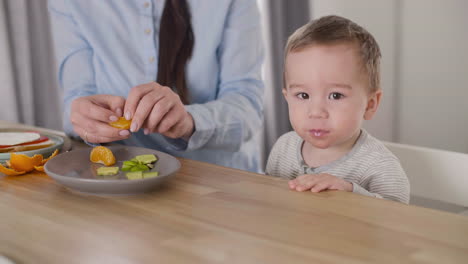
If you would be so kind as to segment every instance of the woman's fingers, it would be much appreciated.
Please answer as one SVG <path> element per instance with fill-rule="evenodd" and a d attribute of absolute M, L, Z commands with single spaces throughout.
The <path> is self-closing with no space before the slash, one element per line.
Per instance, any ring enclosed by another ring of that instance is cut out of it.
<path fill-rule="evenodd" d="M 134 132 L 138 131 L 144 125 L 149 130 L 153 130 L 159 123 L 165 114 L 170 111 L 173 106 L 177 104 L 182 104 L 177 95 L 169 88 L 153 82 L 154 83 L 145 84 L 132 88 L 125 104 L 124 115 L 126 119 L 132 119 L 131 131 Z"/>
<path fill-rule="evenodd" d="M 133 117 L 135 113 L 139 103 L 141 99 L 142 98 L 153 89 L 152 83 L 147 83 L 149 84 L 145 84 L 134 87 L 131 89 L 126 99 L 123 114 L 124 112 L 124 117 L 128 120 L 133 119 Z"/>
<path fill-rule="evenodd" d="M 155 108 L 162 115 L 170 109 L 170 102 L 167 102 L 161 94 L 156 92 L 151 92 L 142 97 L 139 103 L 132 118 L 132 122 L 130 130 L 133 132 L 137 132 L 143 125 L 148 118 L 152 115 L 152 112 Z"/>
<path fill-rule="evenodd" d="M 152 108 L 151 112 L 145 121 L 146 127 L 150 133 L 157 132 L 157 128 L 163 118 L 170 113 L 174 105 L 174 102 L 170 101 L 167 97 L 164 97 L 155 104 Z"/>
<path fill-rule="evenodd" d="M 129 137 L 130 133 L 128 130 L 121 130 L 113 127 L 108 124 L 109 122 L 116 121 L 122 114 L 122 110 L 125 104 L 125 100 L 123 97 L 111 95 L 94 95 L 90 96 L 86 96 L 75 99 L 72 103 L 70 117 L 71 122 L 76 133 L 85 140 L 92 143 L 102 143 L 115 141 L 125 139 Z"/>
<path fill-rule="evenodd" d="M 164 116 L 157 126 L 156 131 L 157 132 L 163 134 L 168 133 L 176 124 L 180 124 L 179 125 L 178 127 L 182 128 L 183 126 L 183 119 L 186 114 L 186 112 L 181 110 L 176 107 L 174 107 L 165 115 Z M 178 131 L 172 131 L 172 133 L 176 132 Z M 180 134 L 183 134 L 182 130 Z"/>
<path fill-rule="evenodd" d="M 82 115 L 76 112 L 73 116 L 72 121 L 73 126 L 76 133 L 85 140 L 92 143 L 102 143 L 120 140 L 128 138 L 129 134 L 128 130 L 121 130 L 110 126 L 106 123 L 91 119 L 86 116 Z"/>
<path fill-rule="evenodd" d="M 186 133 L 184 132 L 188 130 L 186 123 L 187 122 L 182 119 L 176 123 L 169 129 L 162 133 L 164 136 L 175 139 L 178 138 L 184 137 Z M 188 137 L 185 139 L 187 140 L 190 138 Z"/>
<path fill-rule="evenodd" d="M 115 111 L 122 108 L 124 104 L 124 100 L 122 97 L 110 95 L 95 95 L 91 96 L 81 97 L 73 100 L 71 107 L 71 117 L 72 119 L 74 114 L 78 113 L 91 119 L 107 123 L 113 121 L 117 121 L 118 115 Z"/>
<path fill-rule="evenodd" d="M 125 98 L 124 98 L 120 96 L 111 96 L 107 102 L 106 102 L 109 109 L 114 112 L 117 116 L 118 117 L 122 117 L 123 115 L 123 111 L 125 104 Z"/>
<path fill-rule="evenodd" d="M 155 132 L 173 138 L 185 137 L 193 132 L 193 118 L 187 112 L 179 96 L 168 87 L 162 86 L 153 82 L 132 88 L 125 103 L 124 112 L 125 119 L 132 119 L 132 123 L 130 129 L 131 132 L 135 132 L 144 126 L 146 134 Z"/>
<path fill-rule="evenodd" d="M 127 136 L 111 137 L 104 136 L 98 132 L 89 132 L 83 128 L 82 127 L 74 126 L 74 131 L 84 140 L 91 143 L 106 143 L 124 139 L 128 138 L 128 134 Z M 128 130 L 127 133 L 129 134 Z"/>

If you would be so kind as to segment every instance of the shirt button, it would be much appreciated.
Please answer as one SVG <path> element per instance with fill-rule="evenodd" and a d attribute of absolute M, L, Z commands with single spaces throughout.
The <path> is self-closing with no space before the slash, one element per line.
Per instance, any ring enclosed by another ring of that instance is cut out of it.
<path fill-rule="evenodd" d="M 155 58 L 156 57 L 152 56 L 149 58 L 149 62 L 152 63 L 155 61 Z"/>
<path fill-rule="evenodd" d="M 150 28 L 146 28 L 148 29 L 145 29 L 144 33 L 145 31 L 145 34 L 149 35 L 151 33 L 151 29 Z"/>
<path fill-rule="evenodd" d="M 145 8 L 147 8 L 151 5 L 150 4 L 149 2 L 145 2 L 144 5 Z"/>

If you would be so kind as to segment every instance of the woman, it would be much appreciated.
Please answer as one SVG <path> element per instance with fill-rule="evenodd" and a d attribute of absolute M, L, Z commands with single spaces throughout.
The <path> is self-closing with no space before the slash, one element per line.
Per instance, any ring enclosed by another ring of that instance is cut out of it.
<path fill-rule="evenodd" d="M 156 0 L 138 1 L 48 0 L 59 72 L 59 81 L 64 90 L 64 128 L 67 133 L 79 136 L 91 143 L 111 142 L 121 140 L 125 144 L 153 148 L 178 156 L 251 171 L 259 171 L 259 144 L 256 139 L 262 123 L 263 85 L 260 72 L 263 59 L 259 15 L 255 0 L 220 0 L 188 1 L 174 0 L 160 1 Z M 113 128 L 107 124 L 121 116 L 132 120 L 130 131 Z"/>

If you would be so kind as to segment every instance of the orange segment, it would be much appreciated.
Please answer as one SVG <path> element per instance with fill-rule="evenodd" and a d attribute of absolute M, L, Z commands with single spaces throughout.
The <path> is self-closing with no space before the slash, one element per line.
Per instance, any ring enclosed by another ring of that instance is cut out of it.
<path fill-rule="evenodd" d="M 42 165 L 43 165 L 52 158 L 56 156 L 57 155 L 59 150 L 57 148 L 48 158 L 43 160 L 41 164 Z"/>
<path fill-rule="evenodd" d="M 93 148 L 90 154 L 90 161 L 94 163 L 100 163 L 105 165 L 106 166 L 110 166 L 116 163 L 116 159 L 111 150 L 103 146 L 98 146 Z"/>
<path fill-rule="evenodd" d="M 120 118 L 116 121 L 112 122 L 109 123 L 110 126 L 120 129 L 130 129 L 131 122 L 132 122 L 131 120 L 127 120 L 123 117 L 118 117 Z"/>
<path fill-rule="evenodd" d="M 11 169 L 7 168 L 0 164 L 0 172 L 5 174 L 11 176 L 21 175 L 26 173 L 26 171 L 18 171 Z"/>
<path fill-rule="evenodd" d="M 20 172 L 21 171 L 29 172 L 33 170 L 34 170 L 34 166 L 38 166 L 41 165 L 43 159 L 42 155 L 37 154 L 32 157 L 22 154 L 11 153 L 10 158 L 10 167 L 16 171 Z"/>

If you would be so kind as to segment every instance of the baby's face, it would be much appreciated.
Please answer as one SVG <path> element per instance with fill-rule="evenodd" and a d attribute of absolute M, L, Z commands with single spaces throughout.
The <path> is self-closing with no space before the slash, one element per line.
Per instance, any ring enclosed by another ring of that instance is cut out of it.
<path fill-rule="evenodd" d="M 362 64 L 356 47 L 351 44 L 337 44 L 333 45 L 313 45 L 298 51 L 292 52 L 287 55 L 285 65 L 285 72 L 286 86 L 282 91 L 288 103 L 290 120 L 295 131 L 307 142 L 318 148 L 322 149 L 349 145 L 351 141 L 356 139 L 364 119 L 370 119 L 375 111 L 380 98 L 380 91 L 376 93 L 369 93 L 367 75 L 362 69 Z"/>

